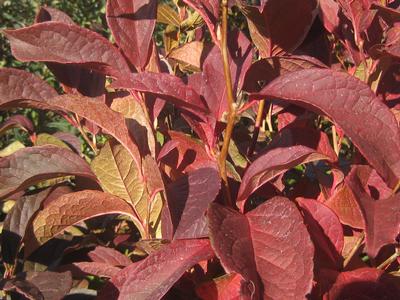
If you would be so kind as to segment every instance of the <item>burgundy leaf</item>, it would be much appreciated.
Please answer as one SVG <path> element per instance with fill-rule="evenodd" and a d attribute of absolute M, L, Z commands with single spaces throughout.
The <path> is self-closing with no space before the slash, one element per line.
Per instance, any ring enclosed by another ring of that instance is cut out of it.
<path fill-rule="evenodd" d="M 322 22 L 325 28 L 328 32 L 333 33 L 337 30 L 340 25 L 340 20 L 339 15 L 340 9 L 338 3 L 333 0 L 320 0 L 319 3 L 319 15 Z"/>
<path fill-rule="evenodd" d="M 247 72 L 244 81 L 244 89 L 249 92 L 257 92 L 260 90 L 260 86 L 259 82 L 262 83 L 261 87 L 266 84 L 270 83 L 274 79 L 284 74 L 305 69 L 314 68 L 326 68 L 326 66 L 313 57 L 305 56 L 278 56 L 262 59 L 253 63 Z"/>
<path fill-rule="evenodd" d="M 255 285 L 255 300 L 261 288 L 258 283 L 259 277 L 263 285 L 263 291 L 264 299 L 302 299 L 311 291 L 313 276 L 313 262 L 314 248 L 300 213 L 294 204 L 284 197 L 274 197 L 245 215 L 217 204 L 212 204 L 208 214 L 212 245 L 224 268 L 229 272 L 236 272 L 240 274 L 247 280 L 251 280 Z"/>
<path fill-rule="evenodd" d="M 114 266 L 122 266 L 124 267 L 130 265 L 132 262 L 129 258 L 118 251 L 114 249 L 100 246 L 97 246 L 96 248 L 88 253 L 88 255 L 93 262 L 99 263 L 103 263 Z"/>
<path fill-rule="evenodd" d="M 40 61 L 53 62 L 67 64 L 80 64 L 96 70 L 103 73 L 117 77 L 125 76 L 131 72 L 122 55 L 119 52 L 107 39 L 96 33 L 78 26 L 61 22 L 55 22 L 51 21 L 36 24 L 25 28 L 13 30 L 3 30 L 10 42 L 13 55 L 20 61 Z"/>
<path fill-rule="evenodd" d="M 53 134 L 53 136 L 61 140 L 70 146 L 76 153 L 80 154 L 82 151 L 82 147 L 80 139 L 76 136 L 71 133 L 65 132 L 57 132 Z"/>
<path fill-rule="evenodd" d="M 385 199 L 375 200 L 366 192 L 360 180 L 357 168 L 354 168 L 345 180 L 352 190 L 361 209 L 364 219 L 365 225 L 366 245 L 365 250 L 368 255 L 374 258 L 385 244 L 392 244 L 396 242 L 396 239 L 400 232 L 400 207 L 399 203 L 400 199 L 400 193 Z"/>
<path fill-rule="evenodd" d="M 26 117 L 22 115 L 14 115 L 8 118 L 7 118 L 5 122 L 3 122 L 0 126 L 0 135 L 4 132 L 8 130 L 13 128 L 18 127 L 30 133 L 34 132 L 34 126 L 31 120 Z"/>
<path fill-rule="evenodd" d="M 171 101 L 178 106 L 188 110 L 197 115 L 203 116 L 203 113 L 208 112 L 208 108 L 195 90 L 188 85 L 184 84 L 182 80 L 176 76 L 164 73 L 157 73 L 145 72 L 147 73 L 133 74 L 127 78 L 114 82 L 112 86 L 115 88 L 133 89 L 139 91 L 162 96 L 163 99 Z"/>
<path fill-rule="evenodd" d="M 24 99 L 38 100 L 38 101 L 54 97 L 58 95 L 56 91 L 52 87 L 35 75 L 25 71 L 11 68 L 0 68 L 0 105 L 6 102 L 15 100 Z"/>
<path fill-rule="evenodd" d="M 69 265 L 65 265 L 60 268 L 63 270 L 67 270 L 71 271 L 73 278 L 84 278 L 88 275 L 94 275 L 100 277 L 105 277 L 110 278 L 116 275 L 121 269 L 112 265 L 106 263 L 92 262 L 77 262 Z"/>
<path fill-rule="evenodd" d="M 143 260 L 125 268 L 118 274 L 111 279 L 112 286 L 108 286 L 100 292 L 100 299 L 117 299 L 118 296 L 124 299 L 133 299 L 137 300 L 146 299 L 160 299 L 184 273 L 187 270 L 199 262 L 213 257 L 213 252 L 208 240 L 204 239 L 198 239 L 196 240 L 176 240 L 153 253 Z"/>
<path fill-rule="evenodd" d="M 282 76 L 272 82 L 261 91 L 257 96 L 279 98 L 289 102 L 327 115 L 345 132 L 369 162 L 388 183 L 393 188 L 400 179 L 400 137 L 396 119 L 385 104 L 375 96 L 369 86 L 348 74 L 327 69 L 310 69 L 291 73 Z M 364 126 L 369 123 L 368 127 Z"/>
<path fill-rule="evenodd" d="M 249 6 L 244 7 L 243 11 L 247 18 L 249 26 L 249 30 L 253 41 L 259 50 L 262 57 L 268 57 L 291 52 L 297 48 L 304 40 L 318 12 L 318 8 L 317 1 L 313 0 L 303 0 L 299 1 L 287 0 L 270 0 L 264 2 L 260 8 Z"/>
<path fill-rule="evenodd" d="M 400 293 L 400 290 L 392 278 L 381 270 L 378 270 L 374 268 L 362 268 L 352 271 L 344 272 L 339 274 L 334 284 L 326 295 L 324 295 L 324 300 L 355 299 L 368 299 L 372 300 L 387 299 L 397 299 Z"/>
<path fill-rule="evenodd" d="M 72 287 L 72 280 L 70 272 L 59 273 L 47 271 L 42 272 L 35 272 L 19 273 L 16 278 L 6 281 L 2 288 L 9 291 L 13 290 L 29 299 L 36 300 L 42 299 L 47 300 L 61 299 L 69 292 Z"/>
<path fill-rule="evenodd" d="M 334 160 L 323 152 L 301 145 L 295 145 L 297 146 L 282 147 L 278 147 L 271 150 L 262 155 L 253 162 L 247 169 L 242 179 L 237 198 L 238 205 L 243 212 L 245 200 L 257 189 L 275 177 L 292 168 L 300 164 L 320 160 Z"/>
<path fill-rule="evenodd" d="M 20 150 L 9 156 L 0 159 L 0 197 L 4 198 L 11 194 L 25 189 L 32 185 L 44 180 L 69 175 L 84 177 L 96 182 L 96 177 L 92 172 L 89 165 L 81 158 L 78 155 L 67 149 L 49 145 L 36 147 L 26 148 Z"/>
<path fill-rule="evenodd" d="M 342 262 L 341 255 L 344 244 L 343 228 L 338 218 L 334 212 L 322 203 L 316 200 L 300 198 L 298 198 L 297 201 L 302 209 L 304 216 L 304 220 L 308 228 L 311 237 L 317 250 L 315 255 L 319 257 L 318 262 L 323 265 L 327 263 L 337 267 L 339 270 L 342 266 Z"/>
<path fill-rule="evenodd" d="M 138 0 L 134 1 L 130 0 L 108 0 L 106 13 L 107 21 L 116 42 L 133 65 L 139 70 L 143 70 L 148 62 L 151 48 L 151 40 L 156 21 L 157 4 L 157 0 Z"/>
<path fill-rule="evenodd" d="M 175 232 L 174 239 L 198 238 L 207 236 L 207 226 L 205 213 L 210 203 L 216 199 L 220 189 L 220 178 L 217 169 L 213 168 L 204 168 L 190 172 L 186 175 L 181 177 L 167 188 L 168 207 Z"/>
<path fill-rule="evenodd" d="M 217 24 L 219 17 L 219 6 L 220 4 L 218 0 L 183 0 L 186 4 L 190 6 L 198 12 L 202 17 L 206 23 L 209 29 L 212 38 L 215 44 L 219 46 L 219 40 L 217 37 L 216 28 L 217 30 Z"/>

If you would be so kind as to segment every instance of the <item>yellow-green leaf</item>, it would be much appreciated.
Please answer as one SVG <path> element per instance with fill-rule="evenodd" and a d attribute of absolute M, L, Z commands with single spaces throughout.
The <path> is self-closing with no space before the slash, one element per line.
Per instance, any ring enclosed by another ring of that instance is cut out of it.
<path fill-rule="evenodd" d="M 63 148 L 70 149 L 70 147 L 65 143 L 61 140 L 54 136 L 46 133 L 42 133 L 37 136 L 37 137 L 34 144 L 36 145 L 34 146 L 53 145 Z"/>
<path fill-rule="evenodd" d="M 16 140 L 6 147 L 4 149 L 0 150 L 0 158 L 8 156 L 12 154 L 21 149 L 25 148 L 25 147 L 20 141 Z"/>

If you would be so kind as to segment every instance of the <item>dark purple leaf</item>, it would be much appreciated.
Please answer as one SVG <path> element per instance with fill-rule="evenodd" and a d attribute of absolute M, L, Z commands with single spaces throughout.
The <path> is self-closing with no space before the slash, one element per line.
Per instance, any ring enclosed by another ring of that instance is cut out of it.
<path fill-rule="evenodd" d="M 78 155 L 67 149 L 49 145 L 36 147 L 26 148 L 22 149 L 11 155 L 0 159 L 0 197 L 4 198 L 11 194 L 25 189 L 41 181 L 58 177 L 69 175 L 84 177 L 96 182 L 97 180 L 86 161 L 79 157 Z"/>
<path fill-rule="evenodd" d="M 107 0 L 107 10 L 106 15 L 108 24 L 114 37 L 116 42 L 133 65 L 139 70 L 143 71 L 149 60 L 151 49 L 152 36 L 156 22 L 157 0 Z"/>
<path fill-rule="evenodd" d="M 311 69 L 290 73 L 282 76 L 272 82 L 257 95 L 262 98 L 269 97 L 278 98 L 328 116 L 343 130 L 369 162 L 388 183 L 390 187 L 394 187 L 400 179 L 400 136 L 396 119 L 389 109 L 372 91 L 369 86 L 348 74 L 327 69 Z M 365 124 L 370 124 L 366 128 Z"/>

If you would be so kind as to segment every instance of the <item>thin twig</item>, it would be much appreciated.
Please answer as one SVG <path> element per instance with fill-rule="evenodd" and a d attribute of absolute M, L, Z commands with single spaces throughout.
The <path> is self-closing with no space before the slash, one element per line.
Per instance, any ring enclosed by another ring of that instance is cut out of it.
<path fill-rule="evenodd" d="M 343 268 L 347 268 L 346 267 L 351 260 L 362 244 L 365 236 L 364 232 L 362 232 L 353 248 L 350 253 L 346 258 L 344 261 L 343 266 Z"/>
<path fill-rule="evenodd" d="M 400 255 L 400 252 L 397 248 L 395 252 L 393 255 L 392 255 L 378 266 L 377 269 L 383 270 L 396 260 Z"/>
<path fill-rule="evenodd" d="M 253 155 L 258 138 L 261 125 L 261 124 L 263 120 L 263 115 L 265 103 L 265 99 L 264 99 L 260 101 L 258 109 L 257 116 L 254 129 L 252 138 L 252 142 L 248 150 L 248 152 L 247 154 L 249 157 Z"/>
<path fill-rule="evenodd" d="M 227 123 L 226 130 L 224 136 L 223 145 L 219 157 L 219 167 L 220 175 L 224 183 L 226 195 L 226 199 L 228 204 L 234 207 L 234 204 L 231 197 L 227 175 L 226 165 L 226 161 L 230 142 L 234 126 L 236 113 L 235 105 L 235 101 L 232 88 L 232 82 L 229 64 L 228 47 L 227 43 L 228 21 L 228 0 L 222 0 L 222 20 L 221 43 L 221 51 L 223 62 L 227 94 L 228 110 Z"/>
<path fill-rule="evenodd" d="M 338 143 L 337 134 L 336 126 L 334 125 L 333 124 L 331 128 L 332 130 L 332 134 L 333 144 L 334 150 L 337 156 L 339 156 L 339 147 Z"/>

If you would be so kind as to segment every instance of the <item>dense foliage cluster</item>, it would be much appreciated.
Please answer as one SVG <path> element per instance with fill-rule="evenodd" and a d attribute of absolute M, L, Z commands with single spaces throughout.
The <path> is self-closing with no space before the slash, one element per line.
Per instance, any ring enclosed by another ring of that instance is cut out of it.
<path fill-rule="evenodd" d="M 4 30 L 14 57 L 21 62 L 39 62 L 45 64 L 59 83 L 59 91 L 35 74 L 15 68 L 0 67 L 0 110 L 13 112 L 0 125 L 0 136 L 12 130 L 26 134 L 26 142 L 10 141 L 0 152 L 0 197 L 2 204 L 1 258 L 4 269 L 0 285 L 2 297 L 15 299 L 206 299 L 399 299 L 400 251 L 398 240 L 400 225 L 400 150 L 399 105 L 400 12 L 397 1 L 359 0 L 198 0 L 157 1 L 153 0 L 107 0 L 105 18 L 112 36 L 108 38 L 103 29 L 81 27 L 65 12 L 50 6 L 40 7 L 31 26 Z M 14 113 L 22 108 L 57 115 L 66 124 L 48 132 L 24 114 Z"/>

